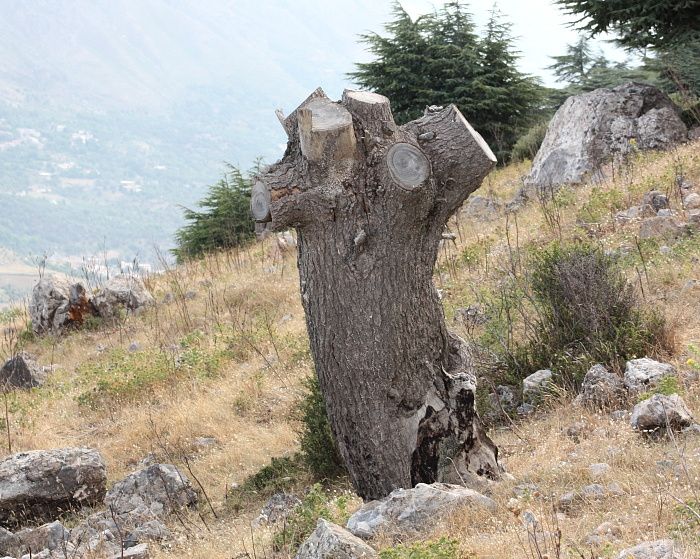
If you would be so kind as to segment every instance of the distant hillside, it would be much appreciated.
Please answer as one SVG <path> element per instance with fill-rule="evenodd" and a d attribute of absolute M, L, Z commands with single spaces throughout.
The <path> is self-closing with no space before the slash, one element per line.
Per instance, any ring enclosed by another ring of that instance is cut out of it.
<path fill-rule="evenodd" d="M 278 107 L 290 109 L 319 84 L 336 96 L 346 84 L 343 76 L 363 54 L 355 35 L 369 28 L 376 28 L 385 20 L 388 7 L 368 0 L 332 6 L 323 0 L 265 3 L 250 0 L 186 2 L 171 0 L 77 0 L 24 2 L 7 0 L 0 23 L 0 203 L 4 216 L 0 223 L 0 244 L 23 256 L 46 252 L 62 258 L 114 249 L 122 259 L 152 259 L 153 245 L 170 246 L 173 231 L 181 224 L 180 205 L 191 205 L 200 198 L 206 185 L 217 180 L 225 161 L 248 167 L 258 155 L 272 161 L 279 156 L 284 137 L 272 110 Z"/>

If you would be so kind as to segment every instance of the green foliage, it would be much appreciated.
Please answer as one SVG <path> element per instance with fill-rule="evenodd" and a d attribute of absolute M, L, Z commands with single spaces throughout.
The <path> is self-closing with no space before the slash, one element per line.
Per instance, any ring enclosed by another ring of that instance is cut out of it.
<path fill-rule="evenodd" d="M 177 356 L 156 350 L 148 350 L 132 352 L 122 349 L 118 349 L 108 352 L 102 359 L 84 362 L 78 369 L 80 381 L 87 387 L 77 398 L 79 404 L 94 409 L 105 405 L 127 401 L 133 401 L 148 395 L 150 389 L 174 379 L 186 376 L 196 376 L 202 378 L 208 378 L 217 375 L 224 355 L 220 351 L 212 352 L 202 347 L 189 347 L 185 345 Z"/>
<path fill-rule="evenodd" d="M 345 468 L 330 427 L 324 401 L 316 375 L 310 375 L 305 382 L 306 394 L 299 406 L 298 413 L 300 424 L 299 432 L 301 453 L 305 464 L 316 479 L 331 479 L 337 477 L 345 472 Z"/>
<path fill-rule="evenodd" d="M 618 35 L 617 42 L 626 47 L 643 49 L 650 46 L 662 47 L 690 36 L 697 36 L 700 26 L 698 15 L 700 11 L 700 0 L 557 0 L 558 4 L 569 14 L 576 18 L 574 22 L 581 25 L 578 27 L 592 35 L 609 32 Z"/>
<path fill-rule="evenodd" d="M 189 223 L 177 231 L 176 236 L 177 248 L 171 250 L 179 261 L 200 256 L 210 251 L 236 246 L 252 238 L 254 234 L 254 223 L 250 214 L 251 179 L 234 166 L 229 166 L 228 170 L 219 182 L 209 187 L 207 196 L 198 203 L 203 212 L 184 208 L 184 217 Z"/>
<path fill-rule="evenodd" d="M 683 391 L 679 385 L 677 377 L 672 375 L 668 375 L 661 378 L 659 382 L 654 386 L 652 390 L 643 393 L 639 395 L 638 400 L 640 402 L 658 394 L 669 396 L 675 394 L 681 394 Z"/>
<path fill-rule="evenodd" d="M 518 139 L 511 150 L 510 160 L 516 162 L 534 159 L 543 141 L 547 131 L 548 122 L 544 121 L 532 126 L 522 135 Z"/>
<path fill-rule="evenodd" d="M 588 199 L 581 208 L 578 214 L 579 219 L 585 222 L 599 222 L 606 217 L 609 217 L 616 211 L 622 210 L 625 206 L 625 198 L 623 193 L 619 190 L 597 186 L 592 189 Z"/>
<path fill-rule="evenodd" d="M 302 472 L 304 465 L 299 452 L 291 456 L 273 457 L 270 463 L 262 468 L 256 473 L 246 479 L 242 485 L 240 490 L 258 493 L 267 496 L 279 492 L 287 490 L 293 486 Z"/>
<path fill-rule="evenodd" d="M 334 498 L 328 495 L 319 484 L 314 484 L 304 497 L 301 503 L 288 518 L 282 530 L 276 534 L 273 540 L 273 545 L 276 551 L 286 550 L 291 556 L 313 531 L 319 518 L 341 525 L 345 524 L 349 516 L 347 507 L 348 501 L 344 494 Z"/>
<path fill-rule="evenodd" d="M 379 554 L 380 559 L 456 559 L 460 557 L 459 548 L 459 542 L 455 539 L 442 537 L 438 540 L 430 541 L 422 541 L 411 544 L 407 544 L 399 545 L 381 550 Z"/>
<path fill-rule="evenodd" d="M 435 12 L 413 21 L 398 2 L 393 5 L 394 19 L 386 27 L 387 36 L 371 33 L 360 36 L 376 60 L 358 65 L 350 77 L 361 86 L 381 93 L 391 100 L 393 113 L 398 122 L 405 122 L 420 116 L 426 106 L 456 104 L 467 119 L 482 135 L 500 160 L 505 161 L 517 137 L 539 114 L 543 98 L 543 89 L 535 79 L 519 72 L 517 68 L 518 56 L 514 48 L 509 24 L 504 22 L 500 13 L 493 9 L 482 39 L 476 34 L 471 15 L 460 1 L 451 1 Z"/>
<path fill-rule="evenodd" d="M 577 386 L 590 366 L 600 362 L 619 371 L 626 360 L 643 355 L 653 355 L 668 348 L 667 325 L 660 313 L 644 308 L 631 284 L 627 282 L 617 262 L 597 247 L 582 243 L 572 244 L 555 243 L 544 249 L 538 250 L 529 258 L 524 284 L 517 289 L 508 288 L 509 293 L 498 300 L 500 308 L 492 314 L 501 317 L 501 329 L 512 331 L 514 316 L 526 316 L 525 338 L 517 340 L 510 339 L 501 353 L 511 379 L 520 379 L 539 369 L 553 369 L 559 383 L 568 386 Z"/>

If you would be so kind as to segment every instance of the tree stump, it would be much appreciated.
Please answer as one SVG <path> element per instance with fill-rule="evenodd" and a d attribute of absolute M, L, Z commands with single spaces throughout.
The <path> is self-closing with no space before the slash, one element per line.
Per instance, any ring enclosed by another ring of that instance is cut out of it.
<path fill-rule="evenodd" d="M 340 103 L 333 102 L 318 88 L 288 117 L 278 114 L 289 139 L 284 157 L 258 177 L 252 193 L 252 211 L 257 222 L 270 222 L 273 230 L 297 228 L 301 293 L 314 362 L 333 431 L 357 493 L 365 499 L 381 498 L 395 489 L 476 474 L 498 479 L 501 472 L 496 447 L 485 434 L 474 406 L 476 383 L 465 342 L 447 331 L 443 311 L 431 278 L 446 222 L 495 165 L 495 156 L 454 105 L 427 111 L 424 117 L 399 127 L 394 123 L 388 98 L 373 93 L 346 90 Z"/>

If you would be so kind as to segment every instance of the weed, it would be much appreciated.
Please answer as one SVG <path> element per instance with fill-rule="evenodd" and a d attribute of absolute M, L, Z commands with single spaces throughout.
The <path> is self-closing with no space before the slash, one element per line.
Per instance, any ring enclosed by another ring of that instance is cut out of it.
<path fill-rule="evenodd" d="M 403 544 L 381 550 L 379 554 L 380 559 L 459 559 L 457 558 L 467 559 L 475 556 L 471 554 L 467 555 L 460 554 L 459 543 L 457 539 L 443 537 L 437 540 L 417 542 L 412 544 Z"/>
<path fill-rule="evenodd" d="M 312 474 L 318 479 L 335 478 L 342 474 L 345 470 L 343 462 L 334 439 L 328 419 L 324 400 L 315 374 L 308 377 L 304 382 L 307 392 L 298 409 L 298 417 L 300 424 L 298 432 L 300 439 L 301 454 L 305 463 Z"/>
<path fill-rule="evenodd" d="M 677 377 L 669 375 L 662 378 L 650 391 L 640 394 L 638 400 L 640 402 L 650 398 L 657 394 L 669 396 L 675 394 L 681 394 L 683 391 L 679 385 Z"/>

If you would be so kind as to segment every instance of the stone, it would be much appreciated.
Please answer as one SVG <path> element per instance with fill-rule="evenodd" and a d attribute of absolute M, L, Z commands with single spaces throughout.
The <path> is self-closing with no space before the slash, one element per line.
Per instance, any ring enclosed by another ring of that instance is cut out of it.
<path fill-rule="evenodd" d="M 98 503 L 106 493 L 106 468 L 102 458 L 97 450 L 88 448 L 68 448 L 61 449 L 18 453 L 0 461 L 0 522 L 9 525 L 16 525 L 28 520 L 53 520 L 62 512 Z"/>
<path fill-rule="evenodd" d="M 442 516 L 463 508 L 472 506 L 493 511 L 498 507 L 493 500 L 475 491 L 461 486 L 441 483 L 428 484 L 420 483 L 411 489 L 397 489 L 383 499 L 367 502 L 348 519 L 347 529 L 358 537 L 366 539 L 374 536 L 381 532 L 421 533 Z"/>
<path fill-rule="evenodd" d="M 589 471 L 590 477 L 594 479 L 598 479 L 606 477 L 610 470 L 610 466 L 606 463 L 594 463 L 589 466 Z"/>
<path fill-rule="evenodd" d="M 34 287 L 29 305 L 29 313 L 34 334 L 40 335 L 50 333 L 57 334 L 72 326 L 79 326 L 89 317 L 95 314 L 94 306 L 88 300 L 84 286 L 79 283 L 72 284 L 64 280 L 51 277 L 42 278 Z"/>
<path fill-rule="evenodd" d="M 637 394 L 645 391 L 658 385 L 662 378 L 676 373 L 675 369 L 672 365 L 664 363 L 646 357 L 627 361 L 626 363 L 623 381 L 625 386 L 630 393 Z"/>
<path fill-rule="evenodd" d="M 20 546 L 20 541 L 18 537 L 10 531 L 0 526 L 0 556 L 4 557 L 7 556 L 15 556 Z"/>
<path fill-rule="evenodd" d="M 657 238 L 669 240 L 679 238 L 685 234 L 685 227 L 680 223 L 676 219 L 673 215 L 663 215 L 661 210 L 657 216 L 645 219 L 640 224 L 639 235 L 640 239 L 652 239 Z"/>
<path fill-rule="evenodd" d="M 110 559 L 146 559 L 150 556 L 148 544 L 144 543 L 122 550 L 124 551 L 119 551 L 110 557 Z"/>
<path fill-rule="evenodd" d="M 633 206 L 625 210 L 617 212 L 614 217 L 615 221 L 621 224 L 625 224 L 634 220 L 638 220 L 644 218 L 656 216 L 656 212 L 648 203 L 641 206 Z"/>
<path fill-rule="evenodd" d="M 640 543 L 633 547 L 627 548 L 623 550 L 617 555 L 617 559 L 682 559 L 683 556 L 673 541 L 669 539 L 661 540 Z"/>
<path fill-rule="evenodd" d="M 0 371 L 0 389 L 7 391 L 15 389 L 28 389 L 41 386 L 45 380 L 46 374 L 44 370 L 36 364 L 28 354 L 24 353 L 19 353 L 5 362 Z"/>
<path fill-rule="evenodd" d="M 683 199 L 683 205 L 686 210 L 700 209 L 700 194 L 693 192 L 687 194 Z"/>
<path fill-rule="evenodd" d="M 485 222 L 492 221 L 498 219 L 502 212 L 503 206 L 496 198 L 476 195 L 472 195 L 467 200 L 462 210 L 463 215 L 471 220 Z"/>
<path fill-rule="evenodd" d="M 692 210 L 688 212 L 688 223 L 690 227 L 695 228 L 700 228 L 700 210 Z"/>
<path fill-rule="evenodd" d="M 154 299 L 139 277 L 125 275 L 117 275 L 107 281 L 103 287 L 98 290 L 92 299 L 92 303 L 96 309 L 99 316 L 105 319 L 112 320 L 119 318 L 124 313 L 136 313 L 153 304 Z"/>
<path fill-rule="evenodd" d="M 128 533 L 128 534 L 124 540 L 124 548 L 130 548 L 142 543 L 150 541 L 160 541 L 168 539 L 170 536 L 170 532 L 166 526 L 161 521 L 154 519 L 139 525 Z"/>
<path fill-rule="evenodd" d="M 586 539 L 586 544 L 593 546 L 601 546 L 607 543 L 618 541 L 622 536 L 622 530 L 619 524 L 615 524 L 611 522 L 602 522 Z"/>
<path fill-rule="evenodd" d="M 676 112 L 673 103 L 668 96 L 653 86 L 637 83 L 627 83 L 611 89 L 603 88 L 571 97 L 559 108 L 548 126 L 545 138 L 533 162 L 532 169 L 525 181 L 526 185 L 551 188 L 564 184 L 577 184 L 583 182 L 587 177 L 602 178 L 604 164 L 616 154 L 627 154 L 636 149 L 666 149 L 687 139 L 687 129 Z"/>
<path fill-rule="evenodd" d="M 646 193 L 643 198 L 643 205 L 647 205 L 652 207 L 655 212 L 657 212 L 660 210 L 669 208 L 669 201 L 667 196 L 661 192 L 657 190 L 651 190 Z"/>
<path fill-rule="evenodd" d="M 498 408 L 502 408 L 507 411 L 515 408 L 517 403 L 515 391 L 512 387 L 505 385 L 499 385 L 491 395 L 493 405 Z"/>
<path fill-rule="evenodd" d="M 273 495 L 266 503 L 263 507 L 257 521 L 260 523 L 268 523 L 273 524 L 284 520 L 301 504 L 301 500 L 294 495 L 282 492 Z"/>
<path fill-rule="evenodd" d="M 105 505 L 116 515 L 125 515 L 144 509 L 155 517 L 161 517 L 171 513 L 175 509 L 194 506 L 198 500 L 196 492 L 192 488 L 190 482 L 175 466 L 167 464 L 155 464 L 146 468 L 136 471 L 114 484 L 105 497 Z"/>
<path fill-rule="evenodd" d="M 575 400 L 576 403 L 592 409 L 611 409 L 625 399 L 626 395 L 625 386 L 622 379 L 617 375 L 608 371 L 603 365 L 597 364 L 589 369 L 583 380 L 580 393 Z"/>
<path fill-rule="evenodd" d="M 331 523 L 319 517 L 314 532 L 302 544 L 297 552 L 295 559 L 349 559 L 374 558 L 378 556 L 375 550 L 359 538 L 340 526 Z"/>
<path fill-rule="evenodd" d="M 582 421 L 579 421 L 567 427 L 565 431 L 566 436 L 572 439 L 576 443 L 580 442 L 582 435 L 586 433 L 588 429 L 588 427 L 586 423 Z"/>
<path fill-rule="evenodd" d="M 20 546 L 16 553 L 16 557 L 25 553 L 37 554 L 36 553 L 46 549 L 50 551 L 58 550 L 62 550 L 65 544 L 69 539 L 69 533 L 60 522 L 56 521 L 34 528 L 27 528 L 15 533 L 20 542 Z"/>
<path fill-rule="evenodd" d="M 668 395 L 656 394 L 634 406 L 630 422 L 633 428 L 640 431 L 652 432 L 657 431 L 664 432 L 669 428 L 674 431 L 679 431 L 694 424 L 692 416 L 683 399 L 677 394 Z"/>
<path fill-rule="evenodd" d="M 531 404 L 527 403 L 523 403 L 516 408 L 516 413 L 519 415 L 525 416 L 530 415 L 535 412 L 535 407 Z"/>
<path fill-rule="evenodd" d="M 523 397 L 526 402 L 533 403 L 540 400 L 547 388 L 550 386 L 552 377 L 552 371 L 547 369 L 540 370 L 526 377 L 523 381 Z"/>

